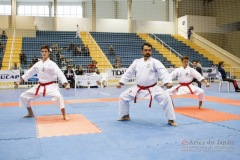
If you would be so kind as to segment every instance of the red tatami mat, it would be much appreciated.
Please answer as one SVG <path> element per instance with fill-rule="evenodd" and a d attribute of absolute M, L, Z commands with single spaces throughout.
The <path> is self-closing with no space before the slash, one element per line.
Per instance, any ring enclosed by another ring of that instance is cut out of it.
<path fill-rule="evenodd" d="M 194 106 L 187 106 L 189 107 L 174 108 L 175 112 L 180 114 L 184 115 L 201 120 L 208 122 L 217 122 L 221 121 L 236 120 L 240 120 L 240 115 L 237 115 L 224 112 L 214 110 L 205 108 L 199 109 L 198 107 Z"/>
<path fill-rule="evenodd" d="M 38 133 L 38 138 L 48 137 L 57 136 L 65 136 L 83 134 L 88 134 L 101 133 L 101 130 L 87 119 L 82 115 L 78 114 L 71 114 L 67 116 L 71 119 L 68 121 L 63 120 L 61 115 L 40 116 L 36 117 Z"/>

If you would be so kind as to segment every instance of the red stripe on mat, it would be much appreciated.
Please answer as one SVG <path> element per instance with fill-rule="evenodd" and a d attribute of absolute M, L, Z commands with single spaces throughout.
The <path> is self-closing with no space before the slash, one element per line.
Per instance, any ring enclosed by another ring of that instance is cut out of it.
<path fill-rule="evenodd" d="M 199 109 L 198 107 L 194 106 L 187 106 L 189 107 L 174 108 L 175 112 L 180 114 L 194 118 L 208 122 L 217 122 L 221 121 L 236 120 L 240 120 L 240 115 L 237 115 L 224 112 L 214 110 L 205 108 Z"/>

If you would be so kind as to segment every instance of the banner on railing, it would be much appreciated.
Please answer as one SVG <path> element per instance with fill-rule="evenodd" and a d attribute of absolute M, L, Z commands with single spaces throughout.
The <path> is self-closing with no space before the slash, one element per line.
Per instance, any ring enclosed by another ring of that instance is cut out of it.
<path fill-rule="evenodd" d="M 116 69 L 106 69 L 106 71 L 104 72 L 108 73 L 108 79 L 120 79 L 122 75 L 126 72 L 127 68 L 120 68 Z"/>
<path fill-rule="evenodd" d="M 18 70 L 7 70 L 3 71 L 5 70 L 0 70 L 0 82 L 16 82 L 20 80 L 20 71 Z"/>

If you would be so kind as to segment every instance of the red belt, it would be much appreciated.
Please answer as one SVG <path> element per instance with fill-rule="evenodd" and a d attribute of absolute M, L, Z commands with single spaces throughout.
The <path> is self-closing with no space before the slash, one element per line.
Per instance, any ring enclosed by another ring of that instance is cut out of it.
<path fill-rule="evenodd" d="M 42 86 L 44 87 L 43 95 L 44 97 L 46 93 L 46 89 L 45 86 L 48 85 L 55 83 L 52 81 L 53 82 L 44 83 L 40 83 L 39 81 L 39 84 L 35 93 L 35 95 L 37 95 L 39 91 L 41 85 Z"/>
<path fill-rule="evenodd" d="M 179 86 L 175 89 L 177 90 L 181 87 L 183 86 L 187 86 L 191 93 L 192 95 L 193 93 L 193 92 L 189 85 L 193 83 L 191 82 L 187 83 L 180 83 L 180 86 Z"/>
<path fill-rule="evenodd" d="M 150 95 L 150 99 L 149 108 L 151 108 L 152 100 L 152 96 L 150 91 L 149 88 L 153 87 L 158 83 L 156 83 L 150 86 L 143 86 L 137 85 L 139 88 L 136 94 L 134 99 L 134 103 L 136 103 L 137 95 L 139 91 L 144 90 L 148 90 L 148 91 Z"/>

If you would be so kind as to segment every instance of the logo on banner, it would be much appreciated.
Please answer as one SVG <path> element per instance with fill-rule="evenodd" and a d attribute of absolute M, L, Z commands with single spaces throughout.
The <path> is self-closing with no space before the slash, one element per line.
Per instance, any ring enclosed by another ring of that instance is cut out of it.
<path fill-rule="evenodd" d="M 0 82 L 15 82 L 19 80 L 20 78 L 20 71 L 18 70 L 9 70 L 5 71 L 0 71 Z"/>

